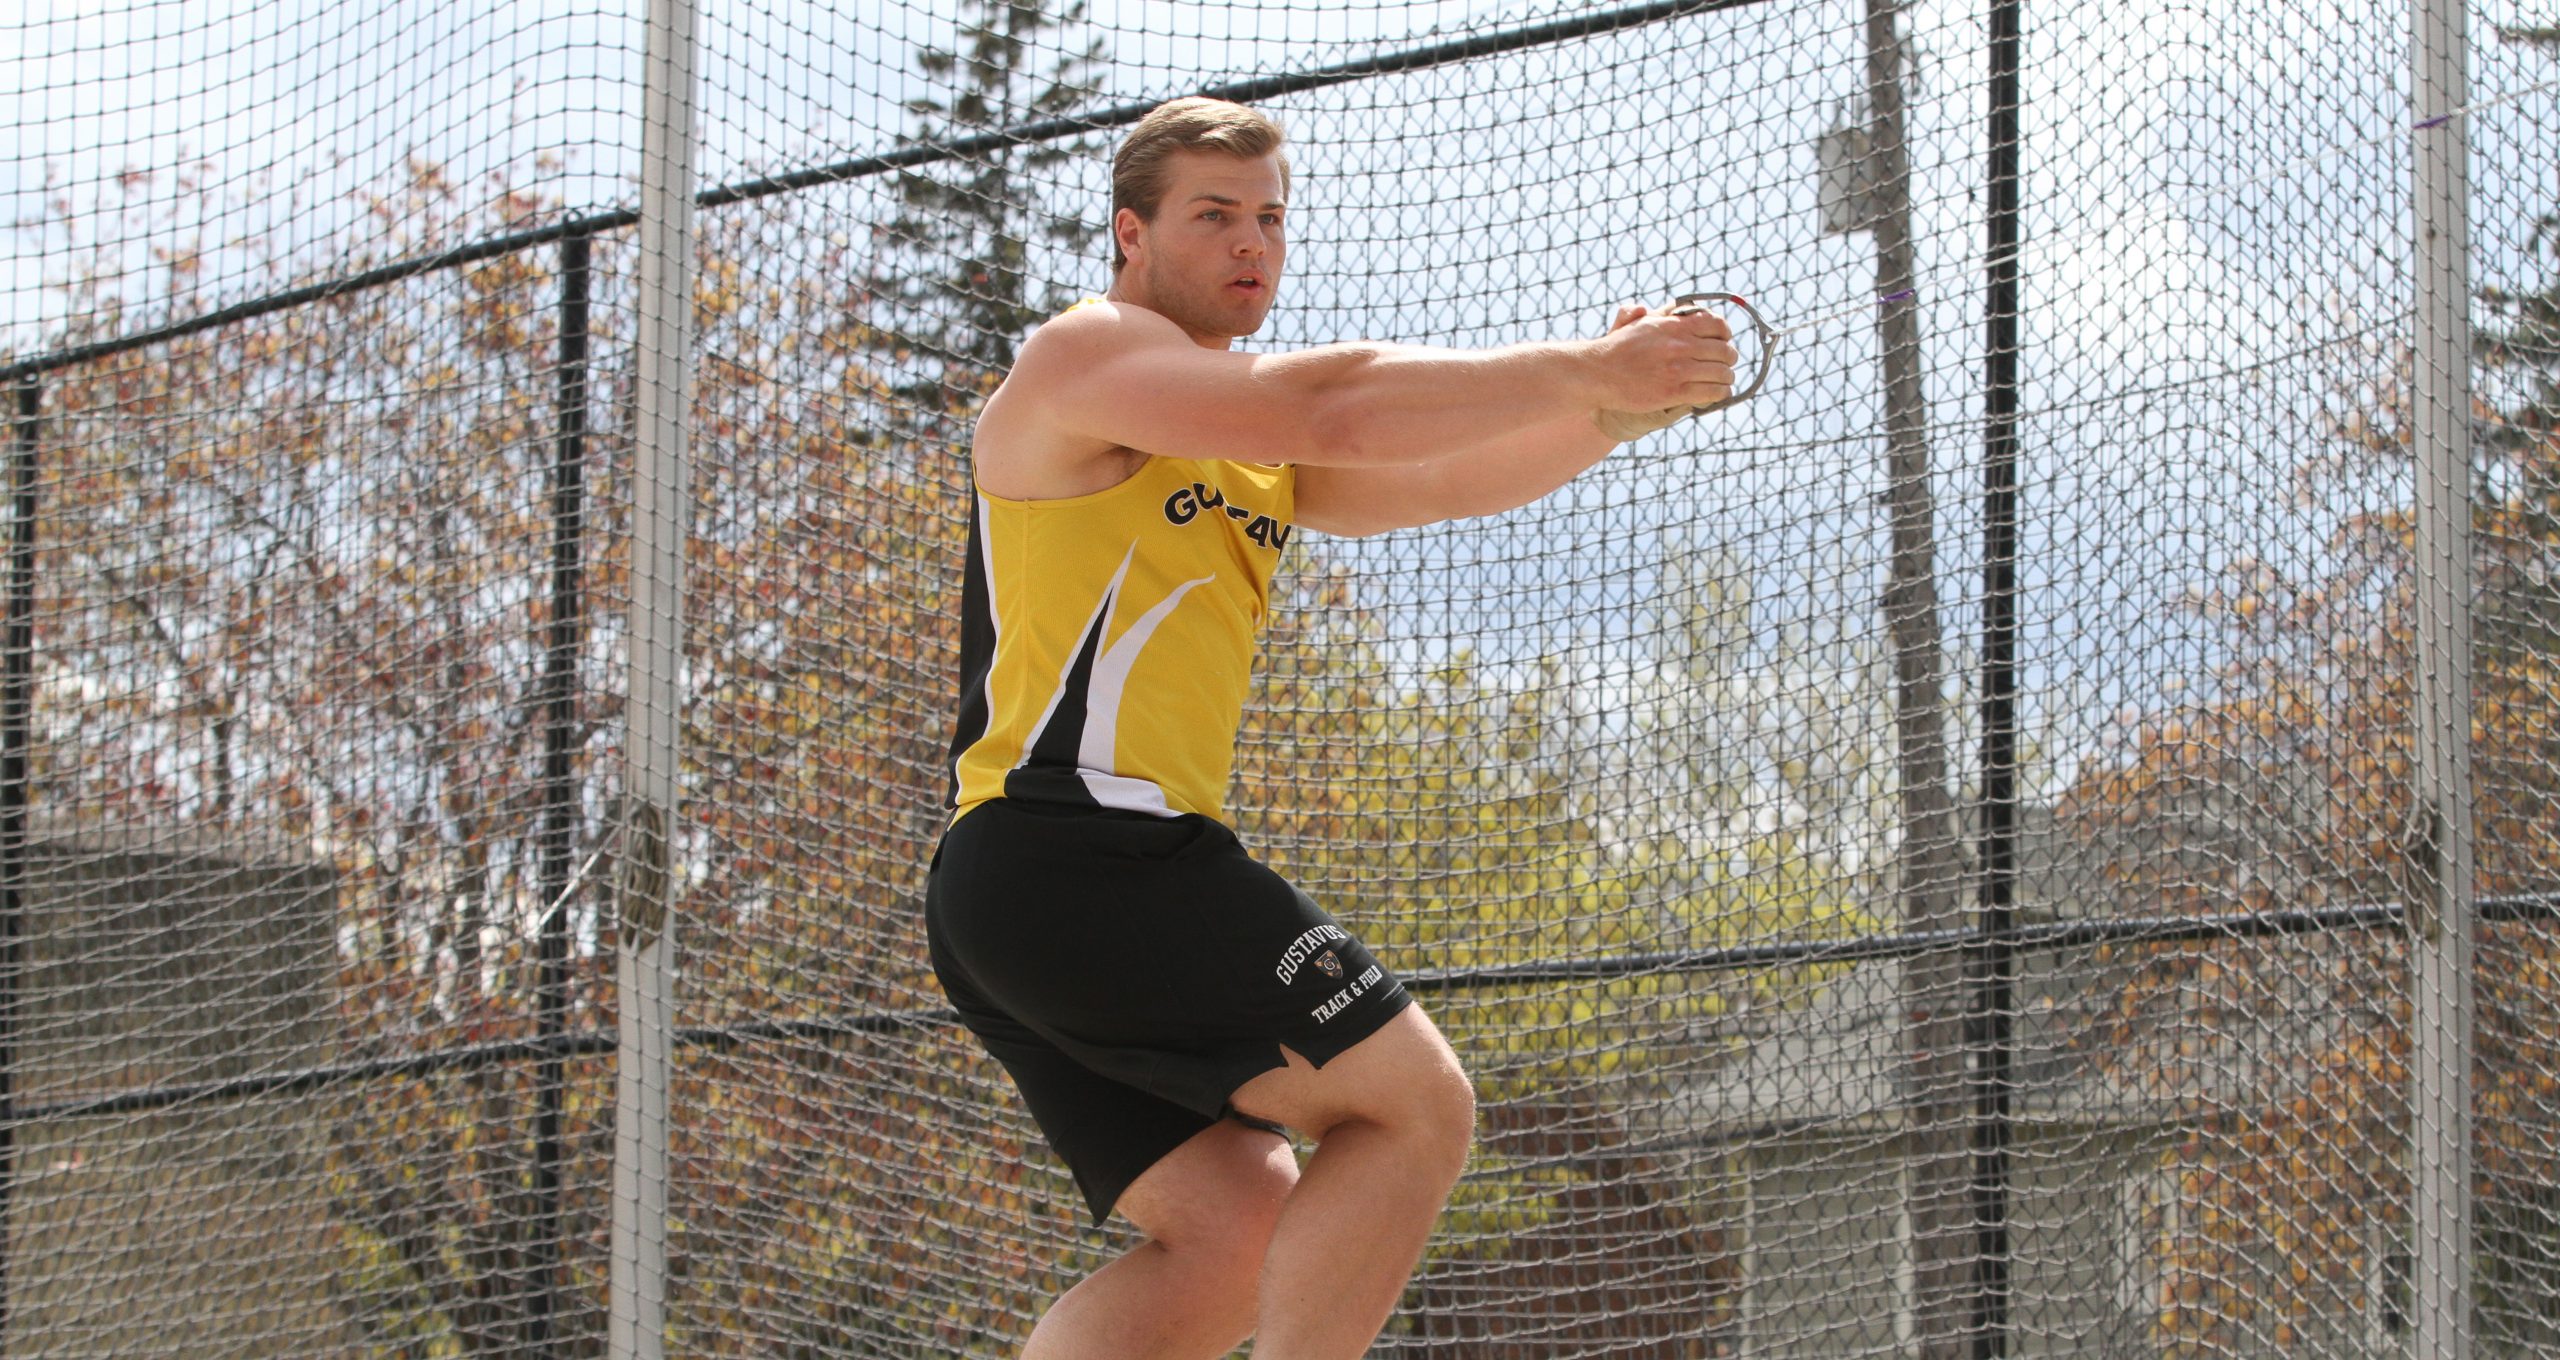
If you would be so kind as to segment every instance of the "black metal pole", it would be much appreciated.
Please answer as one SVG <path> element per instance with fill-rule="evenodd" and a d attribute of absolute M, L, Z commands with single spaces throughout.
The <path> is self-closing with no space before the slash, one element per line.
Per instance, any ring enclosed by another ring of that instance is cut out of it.
<path fill-rule="evenodd" d="M 2016 952 L 2012 939 L 2017 868 L 2017 445 L 2019 319 L 2021 20 L 2019 0 L 1991 0 L 1986 321 L 1986 431 L 1983 509 L 1985 540 L 1979 911 L 1973 1028 L 1975 1207 L 1979 1236 L 1973 1351 L 1978 1360 L 2007 1355 L 2010 1328 L 2011 1246 L 2009 1229 Z"/>
<path fill-rule="evenodd" d="M 572 851 L 580 815 L 574 757 L 577 742 L 579 654 L 583 639 L 583 551 L 592 237 L 575 233 L 561 241 L 556 452 L 551 477 L 552 530 L 551 605 L 546 642 L 544 794 L 539 853 L 543 911 L 538 932 L 540 1033 L 547 1039 L 565 1035 L 569 1010 L 568 915 Z M 534 1279 L 530 1341 L 543 1353 L 552 1353 L 558 1307 L 565 1077 L 564 1056 L 554 1047 L 539 1062 L 534 1186 L 541 1220 L 533 1236 Z"/>
<path fill-rule="evenodd" d="M 36 483 L 42 388 L 38 379 L 28 374 L 17 385 L 17 416 L 11 470 L 13 510 L 8 560 L 6 642 L 0 645 L 0 1354 L 6 1354 L 9 1305 L 10 1232 L 17 1167 L 15 1092 L 15 1024 L 28 834 L 31 727 L 33 623 L 35 608 Z"/>

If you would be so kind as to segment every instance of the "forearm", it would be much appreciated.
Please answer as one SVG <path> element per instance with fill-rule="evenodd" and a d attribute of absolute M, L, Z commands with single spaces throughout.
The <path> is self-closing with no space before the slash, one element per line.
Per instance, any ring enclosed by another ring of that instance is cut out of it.
<path fill-rule="evenodd" d="M 1478 446 L 1417 468 L 1423 483 L 1417 498 L 1424 522 L 1498 514 L 1544 498 L 1603 459 L 1617 444 L 1598 430 L 1588 409 L 1499 434 Z"/>
<path fill-rule="evenodd" d="M 1587 411 L 1496 434 L 1475 448 L 1429 462 L 1366 467 L 1308 466 L 1298 472 L 1297 521 L 1327 534 L 1360 536 L 1461 518 L 1498 514 L 1542 498 L 1603 458 L 1615 443 L 1597 431 Z"/>
<path fill-rule="evenodd" d="M 1486 351 L 1379 345 L 1334 346 L 1316 397 L 1319 424 L 1330 455 L 1347 464 L 1432 463 L 1471 453 L 1490 455 L 1504 448 L 1500 463 L 1539 462 L 1528 450 L 1548 448 L 1553 438 L 1520 439 L 1531 430 L 1558 434 L 1575 419 L 1588 428 L 1591 412 L 1607 402 L 1602 373 L 1586 342 L 1519 344 Z M 1580 467 L 1607 450 L 1596 429 L 1584 444 L 1593 444 Z"/>

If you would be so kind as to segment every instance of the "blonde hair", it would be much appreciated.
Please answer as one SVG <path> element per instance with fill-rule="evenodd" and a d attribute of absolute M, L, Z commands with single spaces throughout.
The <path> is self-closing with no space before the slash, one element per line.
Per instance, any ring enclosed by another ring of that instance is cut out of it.
<path fill-rule="evenodd" d="M 1210 150 L 1251 160 L 1278 152 L 1283 194 L 1288 190 L 1290 172 L 1282 126 L 1265 114 L 1240 104 L 1201 97 L 1186 97 L 1169 101 L 1148 112 L 1118 148 L 1113 160 L 1112 218 L 1124 207 L 1151 224 L 1168 189 L 1168 162 L 1175 152 L 1187 150 Z M 1116 273 L 1127 261 L 1113 232 L 1113 268 Z"/>

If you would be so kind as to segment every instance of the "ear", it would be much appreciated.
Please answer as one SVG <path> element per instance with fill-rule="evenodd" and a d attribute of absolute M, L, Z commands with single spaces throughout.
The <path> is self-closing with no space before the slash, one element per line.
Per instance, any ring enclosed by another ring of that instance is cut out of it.
<path fill-rule="evenodd" d="M 1112 224 L 1115 241 L 1122 255 L 1133 261 L 1139 256 L 1147 223 L 1132 209 L 1124 207 L 1115 211 Z"/>

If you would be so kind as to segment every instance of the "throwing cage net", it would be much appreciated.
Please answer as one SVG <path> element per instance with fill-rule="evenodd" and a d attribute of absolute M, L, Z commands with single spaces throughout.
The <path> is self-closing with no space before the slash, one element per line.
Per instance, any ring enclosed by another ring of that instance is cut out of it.
<path fill-rule="evenodd" d="M 1 21 L 11 502 L 0 676 L 0 1352 L 11 1355 L 927 1357 L 1011 1355 L 1045 1300 L 1129 1243 L 1093 1225 L 1000 1073 L 943 1011 L 920 926 L 924 867 L 944 817 L 972 416 L 1031 326 L 1107 283 L 1108 148 L 1152 101 L 1202 91 L 1255 102 L 1288 126 L 1296 175 L 1289 274 L 1259 350 L 1354 338 L 1469 346 L 1600 333 L 1617 303 L 1729 289 L 1781 331 L 1759 397 L 1644 439 L 1517 513 L 1354 540 L 1291 538 L 1232 798 L 1243 839 L 1347 922 L 1421 995 L 1479 1084 L 1478 1153 L 1378 1354 L 1409 1357 L 2383 1356 L 2459 1332 L 2481 1356 L 2560 1345 L 2560 696 L 2553 149 L 2560 146 L 2560 35 L 2496 3 L 2414 24 L 2395 4 L 1663 2 L 704 4 L 555 12 L 409 4 L 48 4 Z M 2461 31 L 2468 75 L 2421 79 L 2419 48 Z"/>

